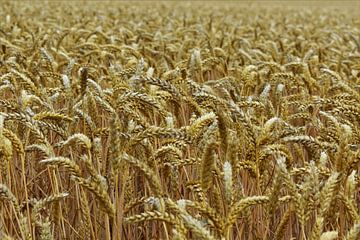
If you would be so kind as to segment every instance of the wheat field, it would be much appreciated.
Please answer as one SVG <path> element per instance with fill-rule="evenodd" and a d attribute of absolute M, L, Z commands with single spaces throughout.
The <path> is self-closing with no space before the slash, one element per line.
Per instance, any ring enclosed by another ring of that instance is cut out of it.
<path fill-rule="evenodd" d="M 248 239 L 353 240 L 360 239 L 360 197 L 359 193 L 360 123 L 360 6 L 357 2 L 339 3 L 280 2 L 276 3 L 224 2 L 84 2 L 2 1 L 0 9 L 0 239 L 48 240 L 53 239 L 137 239 L 206 239 L 233 240 Z"/>

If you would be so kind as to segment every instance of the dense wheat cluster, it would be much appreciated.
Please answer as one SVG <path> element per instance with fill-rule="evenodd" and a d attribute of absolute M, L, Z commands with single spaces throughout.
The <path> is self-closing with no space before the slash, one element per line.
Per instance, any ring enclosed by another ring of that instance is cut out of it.
<path fill-rule="evenodd" d="M 355 240 L 360 238 L 359 190 L 360 130 L 360 30 L 359 8 L 313 7 L 261 7 L 255 4 L 185 3 L 37 2 L 1 2 L 0 16 L 0 239 L 131 239 L 250 239 Z"/>

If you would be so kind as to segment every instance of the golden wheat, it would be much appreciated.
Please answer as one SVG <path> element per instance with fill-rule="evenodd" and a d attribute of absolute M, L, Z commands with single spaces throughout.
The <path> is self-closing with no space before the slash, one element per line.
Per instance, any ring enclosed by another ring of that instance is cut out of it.
<path fill-rule="evenodd" d="M 2 1 L 0 15 L 0 239 L 224 239 L 228 240 L 243 239 L 360 239 L 359 193 L 360 131 L 360 56 L 359 5 L 324 1 L 313 3 L 285 2 L 280 4 L 272 1 L 254 2 L 197 3 L 153 2 L 27 2 Z"/>

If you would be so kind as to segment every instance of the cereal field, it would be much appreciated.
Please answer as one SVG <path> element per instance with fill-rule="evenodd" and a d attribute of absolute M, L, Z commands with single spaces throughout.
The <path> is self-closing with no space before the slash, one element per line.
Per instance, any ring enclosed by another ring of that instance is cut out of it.
<path fill-rule="evenodd" d="M 96 239 L 113 240 L 168 239 L 221 240 L 294 239 L 305 240 L 360 239 L 360 197 L 359 193 L 360 137 L 360 4 L 356 2 L 341 4 L 279 2 L 275 3 L 225 2 L 109 2 L 93 1 L 35 2 L 1 1 L 0 14 L 0 239 L 48 240 L 53 239 Z"/>

